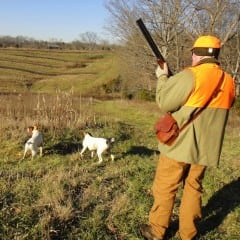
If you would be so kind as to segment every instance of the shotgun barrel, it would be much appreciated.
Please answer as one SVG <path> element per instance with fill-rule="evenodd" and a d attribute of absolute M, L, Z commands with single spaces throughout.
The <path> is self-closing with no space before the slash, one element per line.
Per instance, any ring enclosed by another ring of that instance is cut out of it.
<path fill-rule="evenodd" d="M 166 62 L 164 58 L 158 48 L 149 32 L 142 20 L 141 18 L 136 21 L 136 22 L 145 38 L 147 41 L 153 52 L 157 59 L 157 61 L 160 67 L 163 68 L 163 63 L 165 63 Z M 169 71 L 169 75 L 173 75 L 172 74 L 169 68 L 168 71 Z"/>

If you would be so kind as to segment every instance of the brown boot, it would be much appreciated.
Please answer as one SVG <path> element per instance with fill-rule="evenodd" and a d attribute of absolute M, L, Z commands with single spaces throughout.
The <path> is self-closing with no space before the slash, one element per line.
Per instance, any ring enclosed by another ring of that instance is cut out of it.
<path fill-rule="evenodd" d="M 139 229 L 143 237 L 147 240 L 163 240 L 163 238 L 162 237 L 158 237 L 153 233 L 152 228 L 152 227 L 146 224 L 142 224 Z"/>

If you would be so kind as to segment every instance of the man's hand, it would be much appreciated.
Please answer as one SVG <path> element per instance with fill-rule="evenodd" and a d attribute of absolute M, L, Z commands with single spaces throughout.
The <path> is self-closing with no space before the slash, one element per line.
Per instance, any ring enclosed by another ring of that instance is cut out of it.
<path fill-rule="evenodd" d="M 155 72 L 156 73 L 156 77 L 158 78 L 163 75 L 168 75 L 168 68 L 167 63 L 164 63 L 163 65 L 163 69 L 160 69 L 162 68 L 158 65 Z"/>

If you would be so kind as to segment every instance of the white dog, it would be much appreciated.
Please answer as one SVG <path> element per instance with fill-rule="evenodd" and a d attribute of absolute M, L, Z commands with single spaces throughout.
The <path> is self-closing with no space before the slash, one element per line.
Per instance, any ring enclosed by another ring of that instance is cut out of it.
<path fill-rule="evenodd" d="M 31 136 L 25 144 L 23 159 L 25 158 L 27 152 L 30 151 L 31 151 L 32 159 L 37 155 L 38 151 L 40 151 L 40 156 L 42 156 L 43 138 L 42 134 L 41 134 L 37 128 L 37 126 L 29 126 L 27 130 L 29 135 Z"/>
<path fill-rule="evenodd" d="M 84 132 L 84 138 L 82 143 L 83 147 L 80 153 L 81 157 L 83 157 L 83 154 L 87 148 L 91 151 L 91 157 L 93 157 L 94 153 L 95 152 L 96 152 L 99 160 L 98 163 L 101 163 L 103 160 L 102 155 L 105 151 L 109 150 L 112 144 L 115 140 L 114 138 L 107 139 L 105 138 L 99 138 L 91 136 L 91 134 L 87 132 Z M 109 155 L 111 156 L 112 161 L 114 161 L 114 156 L 113 154 Z"/>

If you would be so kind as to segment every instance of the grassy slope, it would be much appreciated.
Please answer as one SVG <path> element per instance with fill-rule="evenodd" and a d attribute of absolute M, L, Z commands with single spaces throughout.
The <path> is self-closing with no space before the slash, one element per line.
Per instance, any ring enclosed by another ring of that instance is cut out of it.
<path fill-rule="evenodd" d="M 0 239 L 81 239 L 88 240 L 97 239 L 101 240 L 126 239 L 136 240 L 141 238 L 138 231 L 138 224 L 147 221 L 148 213 L 152 204 L 151 187 L 158 158 L 157 141 L 151 128 L 158 116 L 158 109 L 155 103 L 140 102 L 119 100 L 90 102 L 80 108 L 83 113 L 88 115 L 86 119 L 90 122 L 84 127 L 74 127 L 70 129 L 60 125 L 58 131 L 52 130 L 46 125 L 43 130 L 45 141 L 45 157 L 21 161 L 23 142 L 25 138 L 22 130 L 17 127 L 22 126 L 19 118 L 1 120 L 2 128 L 0 154 L 1 158 L 0 173 Z M 238 240 L 240 235 L 240 201 L 239 192 L 240 186 L 239 179 L 239 152 L 238 139 L 239 119 L 233 112 L 228 127 L 223 149 L 221 167 L 217 169 L 208 169 L 204 182 L 205 190 L 203 194 L 204 217 L 200 224 L 201 233 L 200 240 L 207 239 L 214 240 L 219 239 Z M 81 147 L 82 133 L 85 128 L 97 136 L 116 137 L 116 142 L 113 148 L 116 157 L 115 162 L 111 162 L 106 154 L 101 165 L 96 165 L 97 159 L 91 159 L 87 152 L 84 159 L 80 159 L 78 151 Z M 173 218 L 173 224 L 168 235 L 168 239 L 172 239 L 176 229 L 178 208 L 181 194 L 181 188 L 175 203 Z M 96 67 L 97 78 L 101 83 L 103 78 Z M 101 60 L 92 64 L 92 70 Z M 34 87 L 40 86 L 41 80 Z"/>
<path fill-rule="evenodd" d="M 39 50 L 19 49 L 0 49 L 0 77 L 1 81 L 0 88 L 1 92 L 23 92 L 27 90 L 28 85 L 31 85 L 31 92 L 55 93 L 58 91 L 73 91 L 78 94 L 91 94 L 103 85 L 112 80 L 118 76 L 117 60 L 111 52 L 104 51 L 92 52 L 90 55 L 88 52 L 74 51 Z"/>
<path fill-rule="evenodd" d="M 59 75 L 55 77 L 46 78 L 42 80 L 37 82 L 34 86 L 34 91 L 41 92 L 55 92 L 57 89 L 61 91 L 67 91 L 72 90 L 76 93 L 85 95 L 84 94 L 88 93 L 88 96 L 92 92 L 97 91 L 103 84 L 107 83 L 113 79 L 117 77 L 116 61 L 111 54 L 107 55 L 107 54 L 100 58 L 95 60 L 91 63 L 74 74 L 74 72 L 70 71 L 66 71 L 64 75 Z"/>

